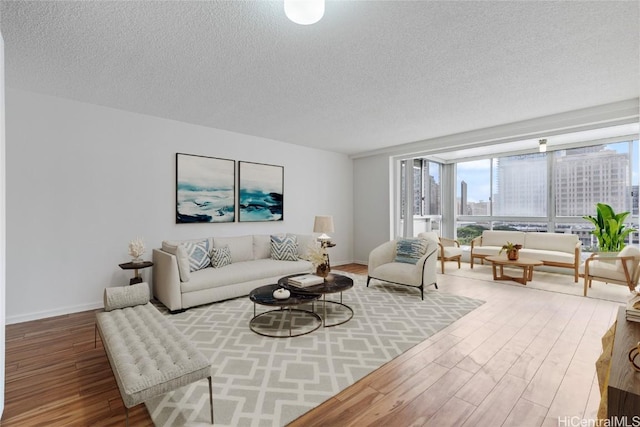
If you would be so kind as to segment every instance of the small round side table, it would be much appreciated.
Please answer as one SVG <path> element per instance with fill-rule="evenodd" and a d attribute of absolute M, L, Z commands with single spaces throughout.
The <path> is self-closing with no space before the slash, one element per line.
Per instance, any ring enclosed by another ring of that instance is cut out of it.
<path fill-rule="evenodd" d="M 138 263 L 130 262 L 119 264 L 119 267 L 124 270 L 134 270 L 134 277 L 130 279 L 129 285 L 134 285 L 132 284 L 141 283 L 143 280 L 139 274 L 138 270 L 150 267 L 154 265 L 152 261 L 145 261 Z"/>

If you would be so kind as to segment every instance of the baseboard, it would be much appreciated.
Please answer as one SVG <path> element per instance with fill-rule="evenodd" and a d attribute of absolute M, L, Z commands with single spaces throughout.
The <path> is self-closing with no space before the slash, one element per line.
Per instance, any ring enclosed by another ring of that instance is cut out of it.
<path fill-rule="evenodd" d="M 97 301 L 97 302 L 73 306 L 57 308 L 53 310 L 49 310 L 13 316 L 7 316 L 5 320 L 7 325 L 42 319 L 52 317 L 70 314 L 85 311 L 98 309 L 103 307 L 103 301 Z"/>

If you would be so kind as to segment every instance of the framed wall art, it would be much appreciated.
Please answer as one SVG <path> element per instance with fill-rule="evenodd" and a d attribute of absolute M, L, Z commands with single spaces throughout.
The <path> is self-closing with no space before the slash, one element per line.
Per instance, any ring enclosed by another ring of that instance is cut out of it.
<path fill-rule="evenodd" d="M 231 160 L 187 154 L 176 153 L 176 223 L 219 223 L 235 221 L 235 161 Z"/>
<path fill-rule="evenodd" d="M 238 217 L 240 222 L 277 221 L 283 221 L 283 198 L 284 176 L 284 166 L 279 166 L 239 161 L 239 186 Z"/>

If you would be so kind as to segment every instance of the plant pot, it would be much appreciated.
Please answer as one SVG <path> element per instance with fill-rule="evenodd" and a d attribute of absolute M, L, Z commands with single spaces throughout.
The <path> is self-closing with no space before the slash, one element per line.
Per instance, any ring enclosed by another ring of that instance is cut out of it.
<path fill-rule="evenodd" d="M 513 261 L 518 260 L 519 256 L 519 252 L 518 249 L 514 248 L 507 251 L 507 257 L 508 259 Z"/>

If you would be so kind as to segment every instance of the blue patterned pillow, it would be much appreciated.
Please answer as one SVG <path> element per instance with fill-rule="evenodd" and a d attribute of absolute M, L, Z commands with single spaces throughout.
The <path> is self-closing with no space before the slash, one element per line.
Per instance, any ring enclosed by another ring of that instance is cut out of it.
<path fill-rule="evenodd" d="M 210 254 L 211 262 L 212 267 L 216 268 L 220 268 L 225 266 L 231 264 L 231 253 L 228 245 L 223 247 L 213 248 Z"/>
<path fill-rule="evenodd" d="M 197 271 L 210 266 L 211 262 L 209 255 L 209 244 L 207 240 L 205 240 L 198 242 L 188 242 L 182 243 L 189 261 L 189 266 L 190 272 Z"/>
<path fill-rule="evenodd" d="M 297 261 L 298 259 L 298 246 L 296 236 L 292 235 L 283 236 L 271 235 L 271 258 L 276 260 Z"/>
<path fill-rule="evenodd" d="M 428 242 L 424 239 L 414 238 L 416 239 L 398 239 L 397 243 L 396 262 L 416 264 L 419 259 L 426 253 Z"/>

